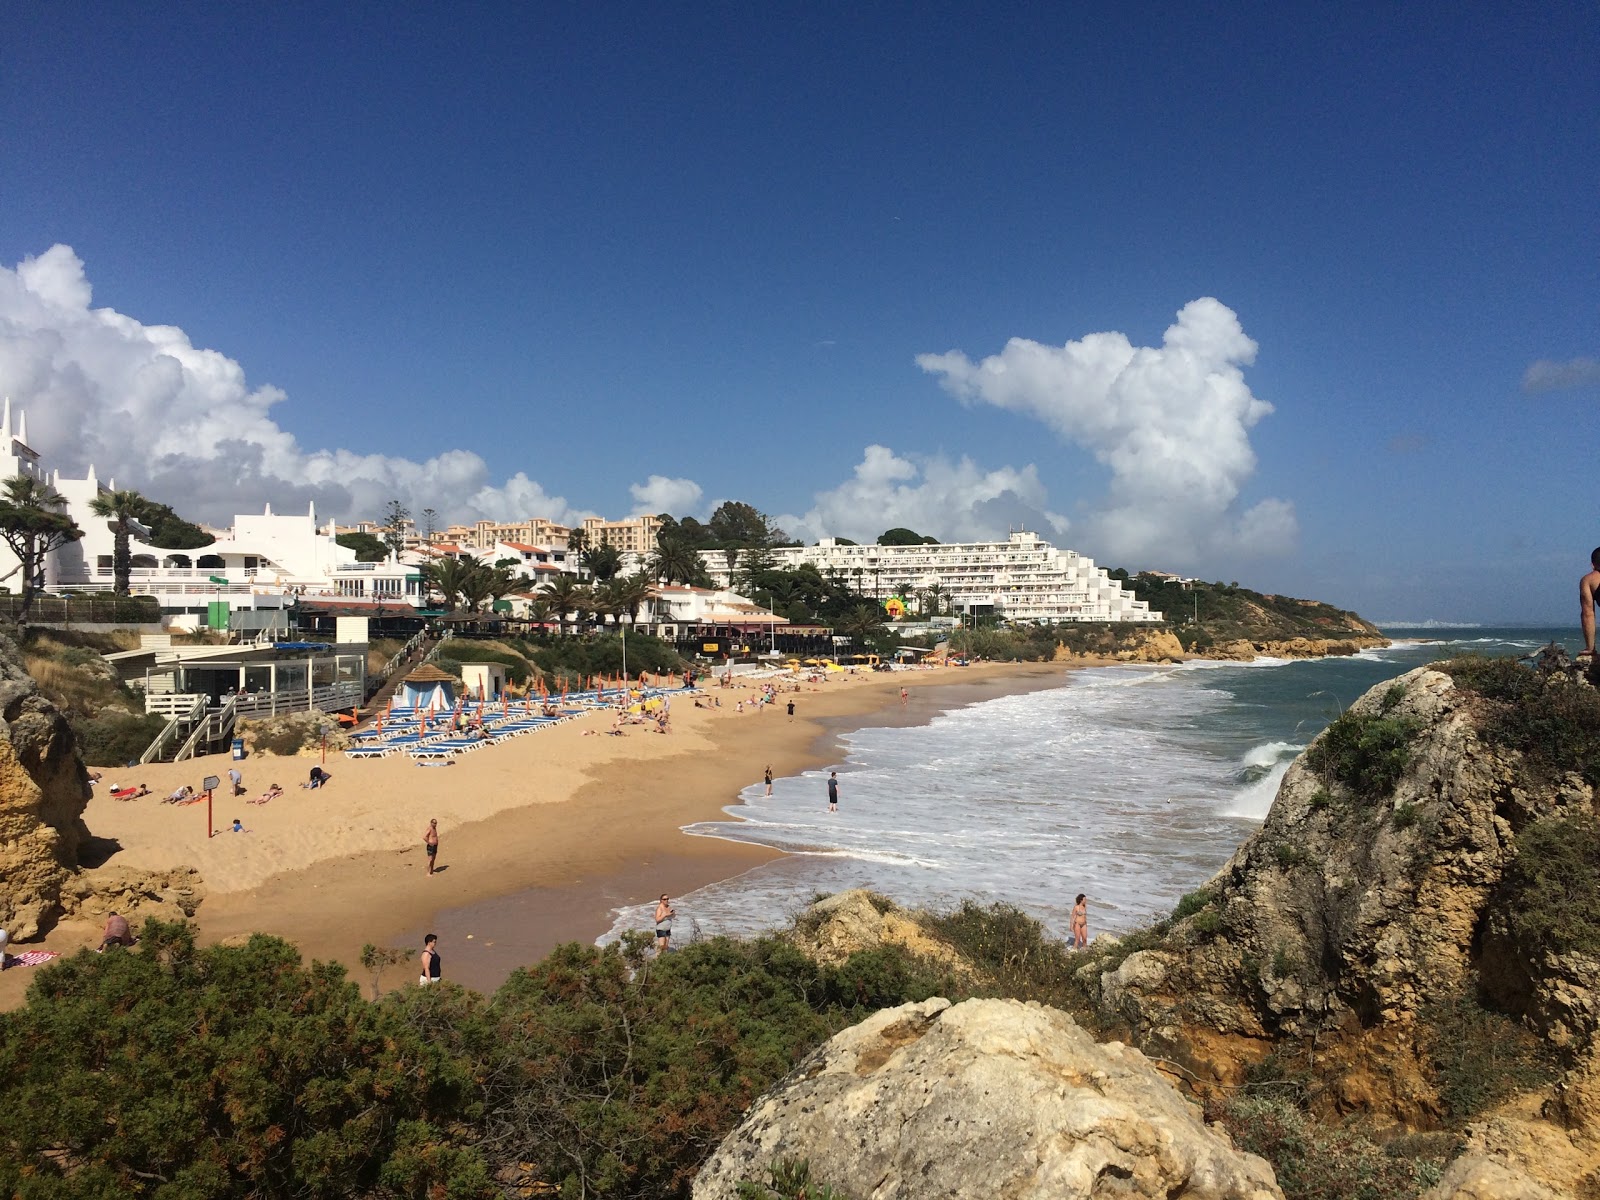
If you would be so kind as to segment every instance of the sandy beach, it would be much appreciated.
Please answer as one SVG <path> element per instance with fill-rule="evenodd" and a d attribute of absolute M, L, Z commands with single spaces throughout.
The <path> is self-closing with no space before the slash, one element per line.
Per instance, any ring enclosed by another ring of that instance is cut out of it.
<path fill-rule="evenodd" d="M 115 847 L 106 865 L 150 869 L 193 866 L 203 878 L 207 895 L 194 921 L 204 942 L 232 939 L 260 930 L 292 939 L 306 957 L 342 961 L 361 979 L 357 957 L 364 942 L 409 947 L 425 931 L 438 931 L 449 977 L 479 988 L 494 988 L 515 965 L 535 961 L 563 940 L 592 940 L 608 928 L 613 908 L 727 879 L 773 856 L 769 849 L 682 834 L 683 824 L 716 818 L 769 765 L 780 778 L 836 761 L 838 733 L 858 727 L 926 721 L 941 711 L 994 696 L 1055 685 L 1070 668 L 1062 664 L 999 664 L 882 674 L 839 674 L 782 695 L 779 705 L 740 714 L 735 706 L 755 685 L 711 689 L 723 706 L 697 709 L 689 696 L 674 698 L 670 735 L 631 728 L 625 737 L 603 736 L 611 717 L 599 712 L 454 759 L 451 767 L 423 768 L 404 755 L 360 761 L 329 753 L 330 785 L 314 791 L 300 787 L 318 756 L 256 757 L 243 761 L 245 797 L 214 796 L 209 823 L 204 802 L 181 807 L 162 802 L 167 794 L 208 774 L 223 776 L 232 763 L 223 756 L 140 768 L 107 768 L 83 819 L 96 838 Z M 41 946 L 67 953 L 98 940 L 98 928 L 67 920 Z M 12 970 L 0 977 L 0 1007 L 18 1004 L 31 970 Z M 438 819 L 441 844 L 436 875 L 427 876 L 421 839 L 430 819 Z M 152 795 L 127 803 L 110 799 L 110 783 L 148 785 Z M 247 803 L 276 781 L 285 793 L 263 806 Z M 398 968 L 384 982 L 400 983 L 409 973 Z M 792 697 L 797 716 L 788 719 L 782 704 Z M 226 832 L 236 817 L 249 832 Z"/>

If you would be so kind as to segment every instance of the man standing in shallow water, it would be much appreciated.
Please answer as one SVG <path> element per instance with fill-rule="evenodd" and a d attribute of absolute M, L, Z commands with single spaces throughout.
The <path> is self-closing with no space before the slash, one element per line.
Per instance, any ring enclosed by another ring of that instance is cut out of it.
<path fill-rule="evenodd" d="M 838 794 L 838 788 L 837 771 L 832 771 L 827 782 L 827 786 L 829 806 L 829 811 L 833 812 L 837 811 Z"/>

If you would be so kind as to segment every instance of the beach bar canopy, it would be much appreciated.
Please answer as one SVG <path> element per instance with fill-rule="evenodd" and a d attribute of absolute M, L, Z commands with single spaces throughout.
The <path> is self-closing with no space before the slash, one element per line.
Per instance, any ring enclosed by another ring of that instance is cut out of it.
<path fill-rule="evenodd" d="M 396 699 L 398 704 L 429 712 L 446 711 L 453 709 L 455 705 L 454 689 L 456 681 L 451 675 L 431 664 L 426 663 L 406 675 Z"/>

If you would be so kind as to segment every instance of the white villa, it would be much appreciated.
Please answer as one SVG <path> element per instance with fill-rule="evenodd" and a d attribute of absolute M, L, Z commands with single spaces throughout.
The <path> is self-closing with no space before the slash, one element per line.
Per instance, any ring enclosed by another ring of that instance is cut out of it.
<path fill-rule="evenodd" d="M 915 609 L 930 587 L 939 587 L 942 605 L 955 612 L 989 611 L 1015 622 L 1158 622 L 1163 618 L 1087 557 L 1055 547 L 1032 532 L 1012 532 L 1005 541 L 909 545 L 850 545 L 828 537 L 813 546 L 776 548 L 769 552 L 778 567 L 793 568 L 809 562 L 825 576 L 837 574 L 862 592 L 881 600 L 896 595 L 907 598 Z M 720 586 L 727 586 L 731 575 L 724 553 L 706 550 L 701 556 L 710 575 Z"/>

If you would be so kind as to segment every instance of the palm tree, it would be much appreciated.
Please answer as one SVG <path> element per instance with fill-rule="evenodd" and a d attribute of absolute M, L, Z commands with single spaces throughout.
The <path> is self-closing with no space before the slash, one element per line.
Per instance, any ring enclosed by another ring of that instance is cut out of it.
<path fill-rule="evenodd" d="M 462 560 L 454 558 L 445 558 L 422 565 L 420 572 L 426 584 L 441 595 L 444 607 L 454 609 L 468 588 L 472 574 L 472 565 Z"/>
<path fill-rule="evenodd" d="M 609 597 L 617 614 L 627 613 L 630 625 L 637 625 L 638 611 L 651 599 L 652 591 L 650 580 L 640 572 L 613 580 L 609 589 Z"/>
<path fill-rule="evenodd" d="M 13 570 L 22 572 L 21 591 L 22 602 L 16 618 L 19 623 L 26 620 L 42 576 L 45 556 L 58 547 L 83 538 L 83 532 L 69 515 L 55 510 L 65 506 L 65 499 L 41 480 L 30 476 L 16 476 L 6 481 L 0 492 L 0 537 L 11 549 L 20 564 Z"/>
<path fill-rule="evenodd" d="M 131 570 L 130 537 L 135 523 L 148 503 L 142 495 L 132 489 L 99 493 L 90 503 L 90 511 L 96 516 L 109 519 L 114 538 L 113 570 L 115 595 L 128 595 Z"/>
<path fill-rule="evenodd" d="M 942 602 L 945 592 L 944 588 L 939 583 L 932 583 L 922 590 L 921 597 L 924 613 L 935 616 L 940 615 L 942 608 Z"/>
<path fill-rule="evenodd" d="M 884 632 L 881 608 L 875 605 L 859 604 L 844 614 L 837 622 L 837 627 L 859 647 Z"/>
<path fill-rule="evenodd" d="M 544 594 L 554 609 L 557 617 L 560 634 L 566 635 L 568 614 L 576 609 L 579 596 L 583 589 L 574 575 L 563 573 L 544 589 Z"/>
<path fill-rule="evenodd" d="M 660 541 L 657 550 L 651 559 L 649 569 L 654 578 L 670 583 L 677 582 L 688 582 L 694 579 L 703 568 L 699 555 L 687 542 L 679 538 Z"/>
<path fill-rule="evenodd" d="M 548 623 L 557 616 L 555 608 L 549 599 L 542 597 L 537 597 L 530 601 L 527 607 L 527 621 L 542 626 Z"/>
<path fill-rule="evenodd" d="M 596 579 L 603 582 L 609 581 L 619 574 L 622 563 L 622 553 L 616 546 L 609 543 L 602 543 L 585 551 L 582 556 L 582 565 Z"/>

